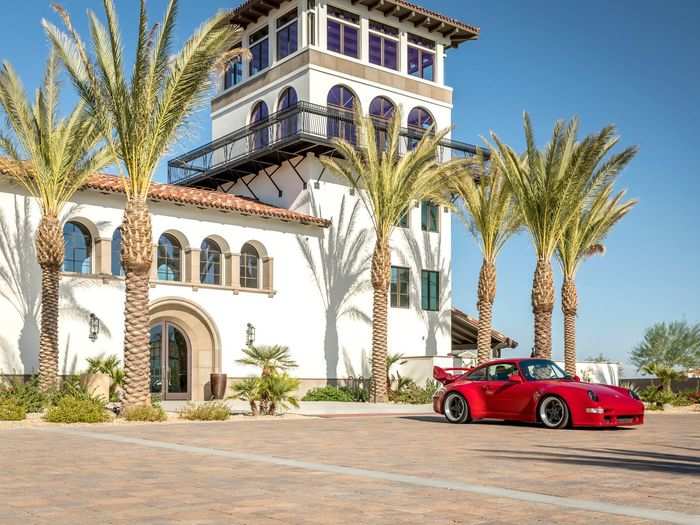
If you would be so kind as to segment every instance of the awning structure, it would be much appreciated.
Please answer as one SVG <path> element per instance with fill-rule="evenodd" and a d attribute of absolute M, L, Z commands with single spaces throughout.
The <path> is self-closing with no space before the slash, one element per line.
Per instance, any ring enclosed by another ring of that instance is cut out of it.
<path fill-rule="evenodd" d="M 452 353 L 458 355 L 464 352 L 477 349 L 478 319 L 472 317 L 456 308 L 453 308 L 451 312 L 452 332 Z M 500 350 L 508 348 L 513 349 L 518 346 L 518 342 L 497 331 L 492 330 L 491 339 L 491 347 L 494 351 L 494 355 L 500 355 Z"/>

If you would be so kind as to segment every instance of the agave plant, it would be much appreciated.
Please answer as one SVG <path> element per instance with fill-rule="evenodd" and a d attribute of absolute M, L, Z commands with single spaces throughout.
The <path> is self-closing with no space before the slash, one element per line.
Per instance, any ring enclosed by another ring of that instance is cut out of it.
<path fill-rule="evenodd" d="M 413 149 L 402 151 L 401 130 L 401 115 L 398 110 L 389 123 L 386 132 L 377 133 L 372 117 L 365 117 L 358 112 L 354 118 L 361 148 L 354 143 L 340 139 L 334 141 L 339 157 L 321 157 L 323 165 L 347 180 L 358 193 L 371 219 L 375 235 L 375 243 L 371 263 L 371 281 L 373 290 L 372 337 L 372 370 L 371 397 L 373 402 L 385 402 L 388 398 L 386 367 L 388 345 L 387 328 L 388 304 L 391 273 L 391 254 L 389 241 L 393 230 L 413 202 L 429 200 L 439 205 L 451 205 L 446 190 L 446 181 L 457 171 L 465 169 L 465 161 L 461 159 L 440 164 L 437 153 L 440 143 L 448 133 L 449 129 L 438 131 L 428 130 Z"/>
<path fill-rule="evenodd" d="M 37 261 L 41 269 L 41 317 L 39 349 L 39 375 L 41 388 L 47 392 L 56 385 L 58 365 L 59 279 L 64 257 L 64 239 L 59 217 L 64 206 L 84 183 L 91 173 L 109 163 L 111 158 L 99 145 L 101 137 L 98 126 L 83 104 L 79 102 L 66 118 L 59 118 L 58 109 L 60 94 L 58 78 L 58 60 L 52 52 L 47 63 L 43 83 L 30 101 L 17 74 L 11 65 L 5 61 L 0 69 L 0 112 L 4 114 L 9 133 L 0 133 L 0 153 L 8 156 L 12 162 L 2 161 L 3 171 L 9 173 L 39 204 L 41 215 L 35 238 Z"/>
<path fill-rule="evenodd" d="M 151 220 L 148 204 L 148 195 L 155 169 L 194 111 L 204 103 L 209 89 L 212 72 L 237 54 L 247 56 L 247 51 L 231 48 L 240 37 L 240 29 L 230 23 L 231 11 L 221 11 L 203 23 L 187 40 L 179 51 L 173 52 L 178 0 L 169 0 L 161 23 L 150 28 L 144 0 L 140 0 L 138 34 L 133 68 L 124 59 L 121 31 L 113 1 L 104 0 L 106 27 L 93 11 L 88 11 L 92 53 L 75 29 L 67 11 L 59 6 L 55 6 L 65 26 L 65 31 L 44 19 L 43 26 L 69 73 L 78 93 L 97 122 L 113 156 L 117 159 L 126 197 L 126 203 L 122 227 L 122 263 L 125 273 L 125 323 L 124 327 L 125 405 L 132 406 L 150 403 L 148 326 L 149 276 L 153 256 Z"/>

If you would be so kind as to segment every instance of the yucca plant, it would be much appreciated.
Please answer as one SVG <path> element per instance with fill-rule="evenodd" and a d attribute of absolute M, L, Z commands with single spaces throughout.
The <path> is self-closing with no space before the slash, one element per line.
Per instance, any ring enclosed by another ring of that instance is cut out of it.
<path fill-rule="evenodd" d="M 465 163 L 463 159 L 440 163 L 438 157 L 439 145 L 448 133 L 448 128 L 434 133 L 432 129 L 427 131 L 415 147 L 402 152 L 402 139 L 400 133 L 401 114 L 398 110 L 387 126 L 386 132 L 377 133 L 372 118 L 364 117 L 358 112 L 354 118 L 360 145 L 337 138 L 335 145 L 340 158 L 332 157 L 321 157 L 323 165 L 347 180 L 358 193 L 371 219 L 375 235 L 375 243 L 371 263 L 371 281 L 373 289 L 372 334 L 372 367 L 371 400 L 375 402 L 386 402 L 388 398 L 386 366 L 388 344 L 387 331 L 388 300 L 391 266 L 390 237 L 396 225 L 415 201 L 430 200 L 439 205 L 451 205 L 446 188 L 447 181 L 456 171 L 464 169 Z"/>
<path fill-rule="evenodd" d="M 125 406 L 145 404 L 150 401 L 149 383 L 148 310 L 149 274 L 153 255 L 151 221 L 147 198 L 155 169 L 192 114 L 205 100 L 210 87 L 210 74 L 224 63 L 247 52 L 238 49 L 230 50 L 240 35 L 240 28 L 230 24 L 231 11 L 221 11 L 201 25 L 188 39 L 179 51 L 173 52 L 174 30 L 178 7 L 178 0 L 169 0 L 161 23 L 149 28 L 144 0 L 140 1 L 138 35 L 133 68 L 125 63 L 120 25 L 112 0 L 104 0 L 106 27 L 92 10 L 88 12 L 91 41 L 91 51 L 73 27 L 69 14 L 59 6 L 54 6 L 64 22 L 65 32 L 44 19 L 44 28 L 65 65 L 80 96 L 96 120 L 118 164 L 126 195 L 126 203 L 122 227 L 122 264 L 124 268 L 126 289 L 124 338 L 125 392 Z"/>
<path fill-rule="evenodd" d="M 563 273 L 563 283 L 561 291 L 561 306 L 564 317 L 564 352 L 566 373 L 572 376 L 576 374 L 576 320 L 578 305 L 578 296 L 575 279 L 578 268 L 583 261 L 590 256 L 605 253 L 605 247 L 602 242 L 611 229 L 635 206 L 636 200 L 623 201 L 626 192 L 622 191 L 613 196 L 613 188 L 611 183 L 595 197 L 592 203 L 582 203 L 561 237 L 557 247 L 556 255 Z"/>
<path fill-rule="evenodd" d="M 8 62 L 4 62 L 0 71 L 0 113 L 5 115 L 6 131 L 0 131 L 0 152 L 11 160 L 2 162 L 3 171 L 8 173 L 38 202 L 41 216 L 35 239 L 37 261 L 41 269 L 41 317 L 39 351 L 39 377 L 41 389 L 48 391 L 57 384 L 58 366 L 59 279 L 64 257 L 64 242 L 60 216 L 65 204 L 85 182 L 89 175 L 109 162 L 111 158 L 99 147 L 101 134 L 94 120 L 82 103 L 78 103 L 66 118 L 58 116 L 59 96 L 59 62 L 52 52 L 47 63 L 42 85 L 30 100 L 16 72 Z"/>
<path fill-rule="evenodd" d="M 514 194 L 523 223 L 530 235 L 536 256 L 536 266 L 534 274 L 531 300 L 534 317 L 535 356 L 551 358 L 552 350 L 551 324 L 555 295 L 551 259 L 565 230 L 583 203 L 594 197 L 609 183 L 636 152 L 636 148 L 629 148 L 605 159 L 617 142 L 613 126 L 607 126 L 598 133 L 590 135 L 579 142 L 577 138 L 579 123 L 577 118 L 567 122 L 560 121 L 555 124 L 550 142 L 542 149 L 537 148 L 531 121 L 526 112 L 523 119 L 526 144 L 525 154 L 520 155 L 501 141 L 494 132 L 491 136 L 496 145 L 492 159 L 508 180 L 508 184 Z"/>
<path fill-rule="evenodd" d="M 519 212 L 512 192 L 505 177 L 498 168 L 498 164 L 494 162 L 486 164 L 482 155 L 477 155 L 472 161 L 469 170 L 453 180 L 453 191 L 463 201 L 466 212 L 463 217 L 470 231 L 478 243 L 482 253 L 483 259 L 478 281 L 477 304 L 479 315 L 477 341 L 477 355 L 478 363 L 483 363 L 491 358 L 492 321 L 493 304 L 496 296 L 496 258 L 509 238 L 517 231 L 521 224 Z"/>

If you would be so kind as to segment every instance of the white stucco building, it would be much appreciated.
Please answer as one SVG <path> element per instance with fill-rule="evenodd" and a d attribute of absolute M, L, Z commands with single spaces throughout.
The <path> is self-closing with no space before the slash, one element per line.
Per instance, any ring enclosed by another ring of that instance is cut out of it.
<path fill-rule="evenodd" d="M 358 108 L 382 121 L 400 109 L 404 122 L 404 148 L 409 148 L 431 124 L 441 129 L 451 125 L 452 89 L 444 84 L 445 51 L 477 37 L 479 29 L 400 0 L 247 0 L 235 12 L 231 21 L 244 27 L 241 45 L 252 51 L 252 61 L 231 64 L 211 102 L 212 142 L 169 162 L 169 184 L 154 185 L 151 194 L 154 252 L 150 298 L 153 390 L 171 399 L 206 399 L 210 372 L 223 372 L 232 377 L 244 377 L 253 371 L 236 363 L 246 342 L 287 345 L 300 367 L 293 372 L 306 386 L 369 376 L 371 293 L 368 269 L 373 240 L 369 216 L 347 182 L 324 170 L 318 157 L 333 153 L 332 140 L 340 136 L 354 141 L 353 111 Z M 60 353 L 63 374 L 84 369 L 86 357 L 122 353 L 124 285 L 119 262 L 119 230 L 125 200 L 117 178 L 96 175 L 65 209 L 66 260 L 61 283 Z M 392 237 L 392 284 L 389 323 L 390 350 L 424 363 L 443 362 L 452 351 L 451 214 L 428 203 L 415 203 Z M 38 206 L 4 175 L 0 177 L 0 374 L 30 374 L 37 370 L 40 272 L 34 257 L 33 234 L 38 222 Z M 473 154 L 474 146 L 445 140 L 440 157 Z M 493 344 L 513 343 L 496 333 Z M 467 350 L 463 321 L 459 346 Z"/>

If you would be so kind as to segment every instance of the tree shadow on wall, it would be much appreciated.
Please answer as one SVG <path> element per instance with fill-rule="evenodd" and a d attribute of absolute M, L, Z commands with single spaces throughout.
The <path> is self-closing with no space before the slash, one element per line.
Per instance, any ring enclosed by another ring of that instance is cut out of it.
<path fill-rule="evenodd" d="M 370 287 L 369 270 L 371 255 L 366 251 L 367 230 L 360 229 L 357 224 L 360 203 L 358 199 L 351 205 L 343 195 L 338 216 L 332 223 L 324 235 L 318 236 L 314 242 L 303 236 L 297 236 L 298 245 L 311 271 L 317 288 L 322 299 L 325 312 L 324 348 L 326 364 L 326 378 L 337 378 L 340 347 L 338 324 L 342 318 L 347 317 L 370 323 L 370 317 L 352 302 L 352 298 Z M 312 215 L 323 216 L 320 204 L 315 201 L 313 193 L 309 192 Z"/>
<path fill-rule="evenodd" d="M 407 266 L 411 268 L 411 282 L 416 284 L 410 287 L 410 304 L 415 305 L 423 318 L 426 325 L 427 331 L 425 342 L 425 356 L 436 356 L 438 352 L 437 335 L 439 331 L 450 333 L 451 321 L 451 314 L 446 308 L 451 300 L 451 294 L 445 293 L 445 284 L 451 282 L 451 265 L 444 269 L 440 242 L 435 253 L 431 248 L 429 233 L 422 232 L 422 251 L 419 242 L 420 237 L 413 236 L 403 229 L 403 234 L 409 250 L 408 255 L 399 250 L 399 256 Z M 438 294 L 439 302 L 437 311 L 426 311 L 421 308 L 421 292 L 422 270 L 431 270 L 439 272 Z M 415 264 L 407 264 L 409 260 Z"/>
<path fill-rule="evenodd" d="M 14 207 L 12 219 L 0 212 L 0 298 L 4 299 L 15 313 L 21 325 L 19 336 L 16 344 L 9 340 L 4 330 L 0 334 L 0 348 L 2 352 L 0 364 L 6 371 L 33 373 L 38 370 L 38 362 L 40 331 L 41 289 L 41 270 L 37 262 L 34 242 L 35 232 L 31 219 L 32 207 L 30 197 L 16 197 L 14 201 Z M 72 286 L 62 281 L 60 290 L 61 298 L 60 315 L 66 314 L 70 317 L 88 317 L 91 312 L 77 303 Z M 75 370 L 75 360 L 70 364 L 66 350 L 64 357 L 64 370 Z M 5 326 L 9 326 L 10 320 L 5 317 L 2 321 Z M 105 333 L 109 335 L 106 328 Z"/>

